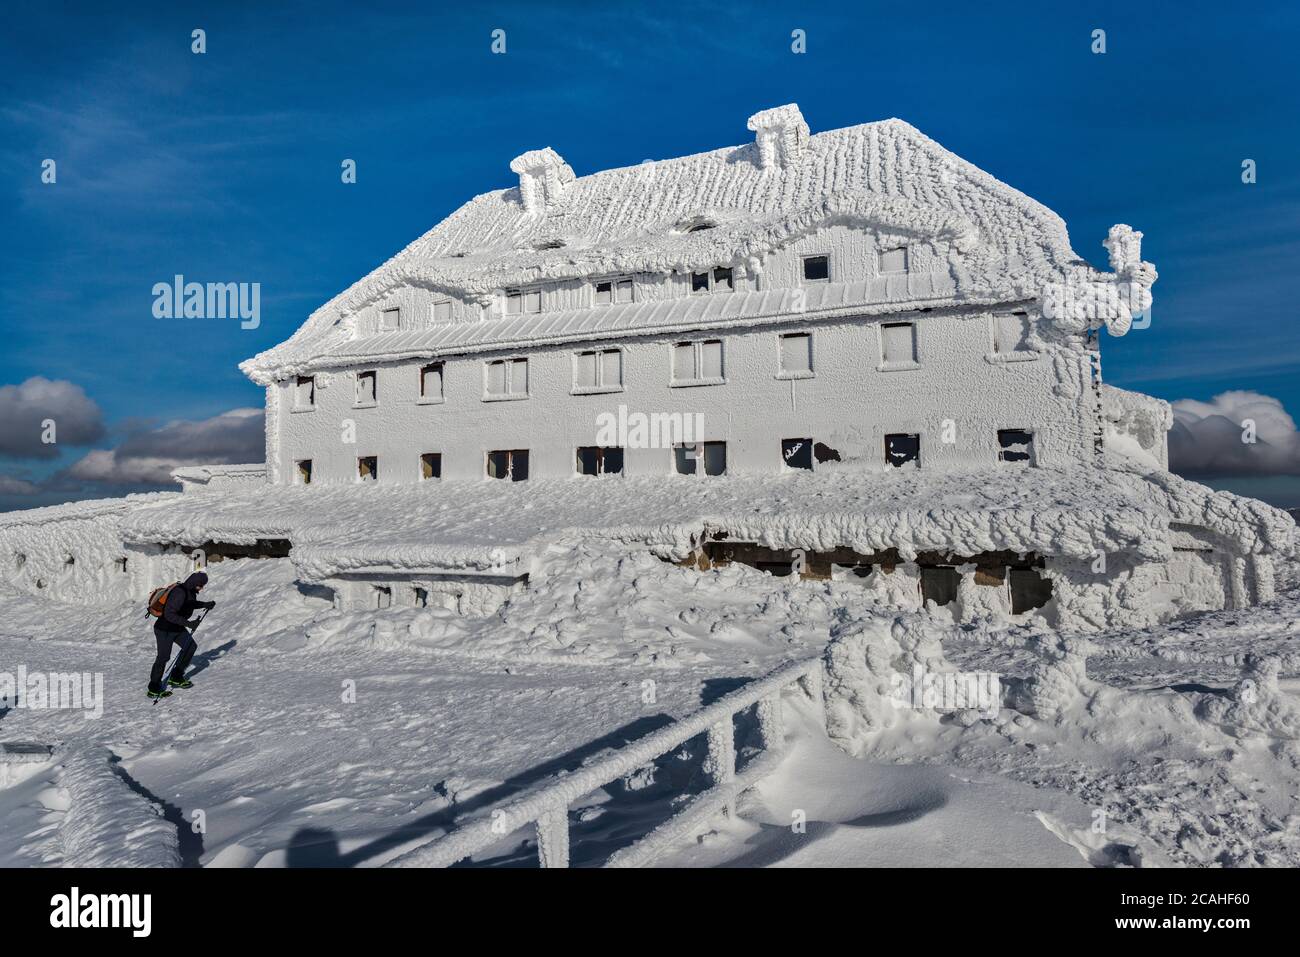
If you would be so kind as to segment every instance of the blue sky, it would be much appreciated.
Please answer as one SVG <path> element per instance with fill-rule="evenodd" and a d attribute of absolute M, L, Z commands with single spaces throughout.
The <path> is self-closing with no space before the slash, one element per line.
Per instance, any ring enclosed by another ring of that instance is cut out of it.
<path fill-rule="evenodd" d="M 1126 222 L 1145 233 L 1143 253 L 1159 269 L 1152 326 L 1103 344 L 1106 381 L 1166 398 L 1207 400 L 1229 389 L 1257 392 L 1299 411 L 1300 193 L 1300 96 L 1293 66 L 1300 21 L 1295 5 L 1141 4 L 905 4 L 491 3 L 444 9 L 428 4 L 313 4 L 50 4 L 8 11 L 0 48 L 0 412 L 37 394 L 14 389 L 36 376 L 81 389 L 100 417 L 54 450 L 0 443 L 0 509 L 149 486 L 146 469 L 74 467 L 92 450 L 136 449 L 136 463 L 153 461 L 169 435 L 221 450 L 250 440 L 243 420 L 216 416 L 261 405 L 263 394 L 237 371 L 237 362 L 287 337 L 312 309 L 386 259 L 474 194 L 513 184 L 508 160 L 526 149 L 553 145 L 579 173 L 745 142 L 745 118 L 760 108 L 797 101 L 814 132 L 892 116 L 905 119 L 950 149 L 1062 214 L 1077 252 L 1104 267 L 1102 240 L 1112 223 Z M 151 288 L 178 273 L 200 281 L 260 282 L 262 325 L 246 331 L 235 321 L 154 319 Z M 1299 455 L 1274 457 L 1266 475 L 1237 463 L 1219 484 L 1300 506 Z M 340 162 L 357 160 L 357 184 L 340 183 Z M 491 30 L 506 30 L 507 54 L 490 53 Z M 57 184 L 41 184 L 41 162 L 57 161 Z M 1241 162 L 1256 160 L 1258 183 L 1242 184 Z M 207 53 L 191 53 L 193 29 L 207 31 Z M 791 53 L 791 30 L 807 33 L 807 53 Z M 1093 29 L 1106 30 L 1106 54 L 1091 52 Z M 1273 444 L 1295 443 L 1283 417 Z"/>

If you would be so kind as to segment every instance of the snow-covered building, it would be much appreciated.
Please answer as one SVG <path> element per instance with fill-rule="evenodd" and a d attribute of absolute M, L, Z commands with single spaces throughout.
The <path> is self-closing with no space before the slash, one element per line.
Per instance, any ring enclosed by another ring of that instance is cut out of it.
<path fill-rule="evenodd" d="M 346 607 L 442 601 L 483 612 L 526 583 L 531 554 L 568 535 L 599 534 L 636 542 L 701 568 L 734 561 L 821 578 L 854 575 L 895 605 L 956 604 L 962 616 L 1047 610 L 1062 626 L 1087 628 L 1266 600 L 1272 593 L 1272 556 L 1290 550 L 1293 522 L 1271 507 L 1181 481 L 1167 473 L 1168 404 L 1101 383 L 1101 330 L 1120 337 L 1150 308 L 1155 269 L 1141 258 L 1141 233 L 1118 224 L 1105 239 L 1110 271 L 1096 270 L 1074 252 L 1060 217 L 896 119 L 812 134 L 794 104 L 750 116 L 751 143 L 579 177 L 554 149 L 528 151 L 509 164 L 518 183 L 480 195 L 313 313 L 291 338 L 240 367 L 266 390 L 266 466 L 191 468 L 176 473 L 187 494 L 152 502 L 121 519 L 120 538 L 152 574 L 197 547 L 207 555 L 291 554 L 305 580 L 328 584 Z"/>

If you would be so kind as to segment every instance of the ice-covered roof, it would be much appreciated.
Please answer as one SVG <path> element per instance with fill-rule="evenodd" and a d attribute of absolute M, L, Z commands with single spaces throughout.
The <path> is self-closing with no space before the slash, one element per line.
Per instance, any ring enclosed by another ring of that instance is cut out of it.
<path fill-rule="evenodd" d="M 890 119 L 802 137 L 794 126 L 796 147 L 781 161 L 764 166 L 756 142 L 673 159 L 654 161 L 573 178 L 555 173 L 560 187 L 527 209 L 519 185 L 486 193 L 471 200 L 387 262 L 315 311 L 292 338 L 240 366 L 257 381 L 266 383 L 298 371 L 304 363 L 352 338 L 356 314 L 401 286 L 420 286 L 482 301 L 495 290 L 523 283 L 633 272 L 662 272 L 728 264 L 759 271 L 765 253 L 830 224 L 855 224 L 891 235 L 945 240 L 962 255 L 951 267 L 956 285 L 952 298 L 1029 299 L 1081 262 L 1071 248 L 1064 222 L 1054 212 L 963 160 L 901 120 Z M 569 167 L 550 149 L 526 154 L 515 162 L 520 169 L 552 156 L 548 169 L 562 172 Z M 704 220 L 714 228 L 692 232 L 688 228 Z M 890 289 L 887 296 L 907 295 L 911 290 Z"/>
<path fill-rule="evenodd" d="M 196 545 L 211 540 L 245 544 L 268 538 L 289 538 L 293 544 L 292 557 L 304 579 L 317 580 L 354 570 L 380 568 L 461 571 L 515 566 L 552 542 L 572 537 L 595 536 L 647 543 L 665 556 L 683 557 L 708 529 L 726 529 L 733 540 L 817 551 L 847 546 L 865 552 L 897 547 L 905 558 L 930 549 L 969 555 L 994 549 L 1079 556 L 1129 551 L 1158 561 L 1171 555 L 1170 521 L 1207 525 L 1246 552 L 1290 551 L 1295 525 L 1287 514 L 1263 504 L 1171 476 L 1082 467 L 1068 470 L 995 468 L 975 474 L 942 475 L 903 470 L 869 471 L 846 465 L 825 467 L 814 473 L 708 478 L 678 476 L 531 480 L 524 483 L 452 481 L 386 486 L 364 484 L 260 487 L 198 492 L 133 512 L 122 524 L 126 541 Z"/>

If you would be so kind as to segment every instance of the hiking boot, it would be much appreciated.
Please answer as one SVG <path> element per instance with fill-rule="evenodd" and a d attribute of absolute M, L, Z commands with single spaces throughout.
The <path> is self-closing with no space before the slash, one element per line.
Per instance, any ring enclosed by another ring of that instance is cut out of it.
<path fill-rule="evenodd" d="M 193 682 L 184 678 L 169 678 L 167 682 L 169 686 L 177 688 L 186 689 L 193 687 Z"/>
<path fill-rule="evenodd" d="M 147 697 L 154 699 L 164 698 L 172 695 L 172 691 L 166 690 L 159 691 L 147 690 Z"/>

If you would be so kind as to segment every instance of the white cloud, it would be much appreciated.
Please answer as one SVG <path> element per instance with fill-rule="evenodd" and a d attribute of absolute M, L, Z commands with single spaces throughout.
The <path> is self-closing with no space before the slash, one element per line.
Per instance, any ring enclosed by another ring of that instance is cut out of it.
<path fill-rule="evenodd" d="M 0 386 L 0 456 L 25 459 L 52 459 L 57 457 L 61 446 L 85 446 L 98 441 L 105 433 L 101 409 L 79 386 L 66 380 L 52 380 L 37 375 L 18 385 Z M 47 422 L 53 423 L 53 442 L 46 442 Z"/>
<path fill-rule="evenodd" d="M 1169 435 L 1170 467 L 1173 472 L 1193 476 L 1300 475 L 1300 438 L 1295 421 L 1286 411 L 1279 399 L 1256 392 L 1239 390 L 1221 393 L 1208 402 L 1186 399 L 1173 402 L 1174 424 Z M 1249 423 L 1253 423 L 1254 442 L 1245 441 L 1250 435 Z"/>

